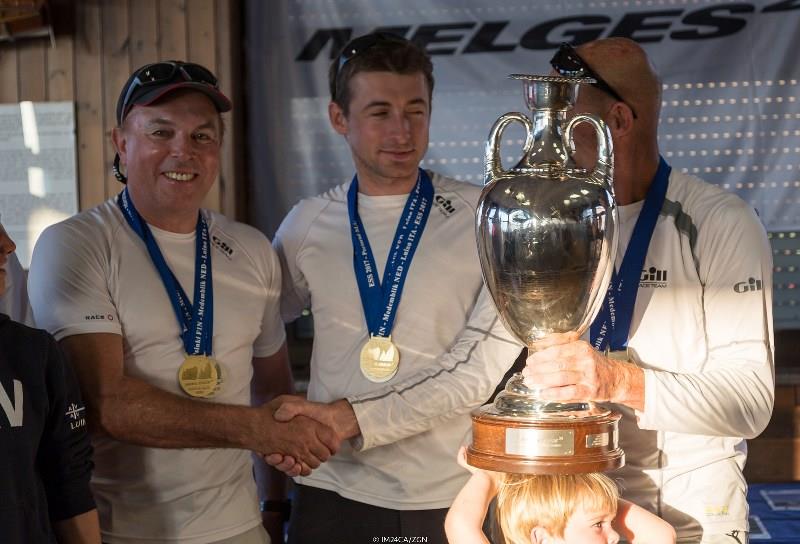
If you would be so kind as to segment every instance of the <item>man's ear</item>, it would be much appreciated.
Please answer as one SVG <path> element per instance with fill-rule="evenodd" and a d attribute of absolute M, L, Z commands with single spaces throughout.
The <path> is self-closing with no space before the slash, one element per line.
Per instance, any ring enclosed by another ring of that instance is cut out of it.
<path fill-rule="evenodd" d="M 329 119 L 331 124 L 335 131 L 341 135 L 346 136 L 348 132 L 347 116 L 341 107 L 336 102 L 330 101 L 328 108 Z"/>
<path fill-rule="evenodd" d="M 122 164 L 126 164 L 126 156 L 127 152 L 126 145 L 126 141 L 125 137 L 123 133 L 123 129 L 119 127 L 113 127 L 111 134 L 111 139 L 116 151 L 120 157 L 120 161 Z"/>
<path fill-rule="evenodd" d="M 632 131 L 634 122 L 633 111 L 630 106 L 622 102 L 616 102 L 606 117 L 606 121 L 612 132 L 612 136 L 622 136 L 626 135 Z"/>
<path fill-rule="evenodd" d="M 530 539 L 532 544 L 549 544 L 552 540 L 548 531 L 544 528 L 540 526 L 536 526 L 531 530 Z"/>

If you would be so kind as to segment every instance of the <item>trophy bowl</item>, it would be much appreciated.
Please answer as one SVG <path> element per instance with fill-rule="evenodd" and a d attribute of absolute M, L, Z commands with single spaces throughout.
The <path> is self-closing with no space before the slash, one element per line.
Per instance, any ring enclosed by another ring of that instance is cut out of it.
<path fill-rule="evenodd" d="M 486 146 L 485 183 L 476 211 L 476 235 L 483 277 L 497 311 L 506 329 L 531 350 L 540 342 L 571 331 L 585 332 L 601 307 L 613 269 L 617 235 L 617 214 L 613 188 L 613 156 L 610 132 L 600 118 L 584 114 L 567 117 L 576 100 L 580 84 L 593 83 L 591 79 L 554 76 L 511 75 L 523 81 L 526 102 L 531 112 L 530 117 L 513 111 L 500 117 L 493 126 Z M 473 441 L 467 450 L 467 463 L 480 468 L 506 472 L 551 474 L 605 471 L 624 465 L 624 455 L 618 444 L 617 423 L 621 416 L 589 401 L 549 402 L 539 398 L 536 385 L 526 384 L 522 374 L 515 374 L 493 403 L 473 411 Z M 522 159 L 514 168 L 503 170 L 500 158 L 500 144 L 504 128 L 516 121 L 527 129 Z M 573 160 L 573 133 L 581 123 L 594 130 L 597 142 L 597 161 L 592 169 L 582 168 Z"/>

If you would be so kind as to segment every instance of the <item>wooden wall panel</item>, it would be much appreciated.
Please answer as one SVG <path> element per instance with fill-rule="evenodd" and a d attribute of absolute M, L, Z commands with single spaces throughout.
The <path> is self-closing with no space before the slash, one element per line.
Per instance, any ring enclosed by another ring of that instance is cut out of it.
<path fill-rule="evenodd" d="M 72 101 L 75 95 L 74 90 L 75 83 L 74 78 L 75 72 L 73 38 L 60 36 L 56 40 L 56 47 L 45 47 L 45 60 L 47 69 L 46 82 L 46 89 L 47 93 L 46 100 L 51 101 Z"/>
<path fill-rule="evenodd" d="M 158 52 L 159 40 L 158 0 L 136 0 L 136 9 L 131 11 L 129 15 L 130 33 L 130 65 L 133 70 L 160 58 Z"/>
<path fill-rule="evenodd" d="M 46 79 L 47 70 L 45 60 L 45 44 L 41 41 L 34 41 L 20 44 L 17 49 L 18 56 L 19 98 L 20 101 L 28 101 L 41 102 L 47 100 Z"/>
<path fill-rule="evenodd" d="M 214 43 L 216 38 L 215 19 L 215 0 L 191 0 L 187 5 L 187 60 L 212 68 L 216 72 L 217 61 L 215 48 L 207 46 Z M 221 195 L 220 191 L 221 181 L 219 180 L 210 190 L 203 203 L 204 208 L 221 209 Z"/>
<path fill-rule="evenodd" d="M 102 41 L 101 64 L 103 84 L 103 113 L 104 135 L 103 157 L 104 171 L 110 173 L 115 153 L 111 138 L 111 130 L 116 124 L 116 104 L 121 90 L 131 73 L 129 54 L 130 33 L 128 16 L 129 12 L 129 5 L 128 0 L 106 0 L 103 5 L 102 26 Z M 107 198 L 121 190 L 121 184 L 111 175 L 106 175 L 105 180 L 105 194 Z"/>
<path fill-rule="evenodd" d="M 18 94 L 17 57 L 17 53 L 14 48 L 6 47 L 0 47 L 0 103 L 14 103 L 19 101 Z"/>
<path fill-rule="evenodd" d="M 186 4 L 185 0 L 160 0 L 159 13 L 160 58 L 166 60 L 173 60 L 171 59 L 184 60 L 187 58 L 187 43 Z"/>
<path fill-rule="evenodd" d="M 92 207 L 118 192 L 121 187 L 110 172 L 114 154 L 109 134 L 115 125 L 115 108 L 119 92 L 133 69 L 152 62 L 174 59 L 194 61 L 207 66 L 218 75 L 223 90 L 239 107 L 241 92 L 240 71 L 241 43 L 236 32 L 230 30 L 239 24 L 240 0 L 82 0 L 72 3 L 75 19 L 75 29 L 72 35 L 57 36 L 54 45 L 47 39 L 0 44 L 0 103 L 15 103 L 21 100 L 44 101 L 74 101 L 76 109 L 77 159 L 79 174 L 79 201 L 81 210 Z M 246 209 L 237 196 L 244 194 L 243 157 L 240 146 L 235 145 L 242 125 L 242 117 L 237 111 L 226 115 L 226 133 L 219 181 L 204 204 L 241 220 Z"/>
<path fill-rule="evenodd" d="M 79 23 L 73 41 L 75 60 L 74 84 L 76 108 L 76 123 L 77 157 L 79 184 L 79 204 L 81 209 L 87 209 L 105 200 L 105 178 L 109 175 L 105 167 L 103 150 L 105 143 L 103 116 L 103 78 L 100 58 L 102 50 L 102 8 L 99 1 L 77 2 L 76 11 L 76 18 Z"/>
<path fill-rule="evenodd" d="M 221 90 L 233 100 L 233 109 L 226 117 L 227 128 L 222 151 L 223 159 L 220 170 L 220 177 L 218 183 L 221 203 L 220 210 L 230 217 L 244 218 L 247 214 L 246 197 L 246 171 L 243 154 L 244 144 L 243 134 L 245 105 L 241 88 L 242 84 L 240 77 L 242 73 L 241 34 L 241 21 L 238 15 L 238 2 L 217 1 L 215 18 L 217 35 L 216 44 L 217 74 Z"/>

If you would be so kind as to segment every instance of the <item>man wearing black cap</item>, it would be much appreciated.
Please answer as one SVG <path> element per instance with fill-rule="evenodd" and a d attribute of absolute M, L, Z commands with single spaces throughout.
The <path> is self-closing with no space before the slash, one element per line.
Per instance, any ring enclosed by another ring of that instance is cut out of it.
<path fill-rule="evenodd" d="M 118 154 L 114 173 L 126 186 L 118 196 L 46 230 L 35 247 L 30 276 L 32 305 L 37 322 L 57 337 L 73 360 L 81 383 L 95 440 L 95 470 L 93 481 L 104 541 L 111 544 L 133 542 L 268 543 L 261 524 L 249 450 L 260 453 L 281 452 L 297 461 L 306 474 L 336 451 L 337 440 L 329 428 L 308 420 L 280 424 L 273 419 L 274 404 L 261 404 L 274 394 L 291 390 L 283 327 L 278 311 L 281 272 L 274 252 L 262 233 L 199 206 L 217 177 L 223 128 L 220 113 L 230 110 L 231 102 L 219 91 L 215 75 L 199 65 L 174 61 L 148 65 L 134 72 L 122 90 L 117 107 L 117 123 L 111 135 Z"/>

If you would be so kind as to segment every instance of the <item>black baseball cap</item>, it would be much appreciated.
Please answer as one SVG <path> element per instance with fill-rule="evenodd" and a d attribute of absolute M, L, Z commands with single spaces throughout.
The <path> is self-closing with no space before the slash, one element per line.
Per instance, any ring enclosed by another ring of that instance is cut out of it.
<path fill-rule="evenodd" d="M 211 71 L 199 64 L 173 60 L 159 62 L 146 65 L 133 72 L 122 89 L 117 103 L 116 112 L 117 125 L 120 125 L 134 105 L 149 106 L 174 91 L 181 89 L 189 89 L 203 93 L 212 101 L 219 112 L 226 112 L 232 109 L 232 103 L 219 89 L 217 78 Z"/>

